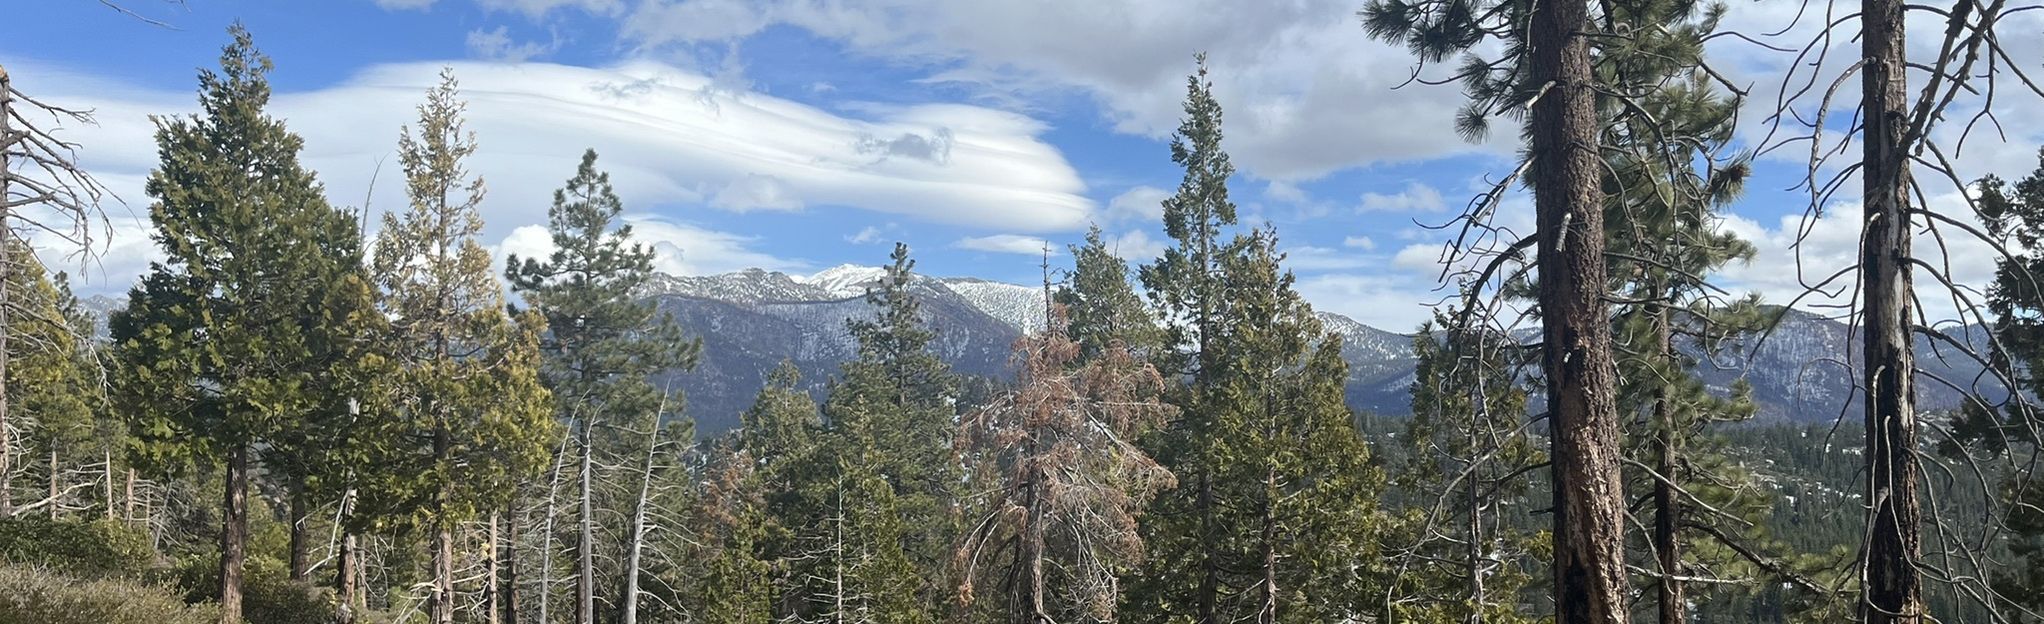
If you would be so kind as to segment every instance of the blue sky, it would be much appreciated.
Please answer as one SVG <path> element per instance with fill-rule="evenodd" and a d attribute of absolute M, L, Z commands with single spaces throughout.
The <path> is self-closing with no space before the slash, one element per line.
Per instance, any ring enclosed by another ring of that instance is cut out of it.
<path fill-rule="evenodd" d="M 1435 300 L 1442 232 L 1419 226 L 1446 222 L 1489 179 L 1510 171 L 1513 132 L 1471 145 L 1450 131 L 1456 88 L 1398 85 L 1412 66 L 1404 51 L 1368 40 L 1355 21 L 1356 0 L 1205 1 L 1079 0 L 1009 3 L 932 0 L 189 0 L 128 0 L 127 6 L 172 28 L 127 19 L 96 2 L 41 0 L 8 9 L 10 21 L 44 24 L 0 38 L 0 58 L 21 88 L 56 102 L 95 108 L 101 125 L 68 129 L 86 161 L 129 205 L 111 208 L 114 224 L 100 259 L 84 268 L 86 291 L 122 291 L 152 256 L 140 183 L 155 160 L 146 115 L 190 112 L 195 68 L 214 66 L 227 24 L 241 19 L 276 63 L 273 112 L 306 138 L 305 161 L 318 170 L 334 202 L 379 211 L 402 204 L 393 157 L 398 131 L 443 65 L 463 79 L 482 150 L 472 165 L 488 182 L 486 245 L 527 254 L 538 248 L 549 193 L 570 174 L 583 148 L 596 148 L 615 175 L 642 236 L 659 246 L 666 271 L 710 273 L 755 266 L 804 274 L 842 263 L 878 264 L 896 239 L 913 245 L 923 272 L 1034 282 L 1039 240 L 1061 248 L 1096 223 L 1137 263 L 1160 248 L 1156 203 L 1179 179 L 1167 149 L 1194 52 L 1208 51 L 1228 118 L 1227 145 L 1240 170 L 1231 189 L 1247 223 L 1275 225 L 1314 304 L 1387 329 L 1411 330 Z M 1787 190 L 1802 172 L 1791 154 L 1764 159 L 1752 190 L 1722 226 L 1756 241 L 1763 257 L 1727 272 L 1726 285 L 1784 299 L 1797 289 L 1795 241 L 1800 230 L 1806 277 L 1849 259 L 1856 225 L 1842 218 L 1805 221 L 1803 195 Z M 1968 173 L 2026 173 L 2041 123 L 2018 115 L 2008 144 L 1972 148 Z M 1726 72 L 1765 89 L 1785 61 L 1752 49 L 1725 49 Z M 1992 256 L 1965 248 L 1954 252 L 1961 281 L 1984 281 Z M 1774 6 L 1735 1 L 1733 25 L 1783 19 Z M 1498 219 L 1523 231 L 1532 223 L 1524 197 L 1515 197 Z"/>

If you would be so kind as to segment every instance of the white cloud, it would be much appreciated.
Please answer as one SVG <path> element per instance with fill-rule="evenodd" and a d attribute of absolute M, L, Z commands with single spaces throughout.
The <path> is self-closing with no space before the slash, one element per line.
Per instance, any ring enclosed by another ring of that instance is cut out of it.
<path fill-rule="evenodd" d="M 1416 182 L 1409 182 L 1405 189 L 1396 194 L 1382 194 L 1368 191 L 1361 196 L 1360 210 L 1372 212 L 1438 212 L 1445 209 L 1445 203 L 1440 193 L 1430 186 Z"/>
<path fill-rule="evenodd" d="M 1377 245 L 1374 240 L 1366 236 L 1350 236 L 1343 239 L 1343 246 L 1364 251 L 1374 251 Z"/>
<path fill-rule="evenodd" d="M 508 33 L 508 29 L 501 25 L 493 30 L 476 29 L 469 32 L 466 39 L 467 48 L 472 56 L 488 60 L 513 63 L 521 63 L 531 59 L 547 56 L 558 50 L 561 42 L 558 38 L 550 43 L 541 43 L 536 41 L 514 42 Z"/>
<path fill-rule="evenodd" d="M 897 224 L 889 223 L 885 227 L 867 226 L 855 233 L 845 237 L 845 241 L 858 245 L 864 245 L 882 242 L 892 232 L 898 229 Z"/>
<path fill-rule="evenodd" d="M 772 175 L 749 174 L 728 184 L 714 195 L 709 204 L 713 207 L 737 212 L 760 211 L 796 211 L 803 208 L 803 203 L 788 186 Z"/>
<path fill-rule="evenodd" d="M 1797 306 L 1842 316 L 1846 306 L 1856 303 L 1855 276 L 1849 273 L 1826 284 L 1828 278 L 1858 263 L 1861 206 L 1853 204 L 1836 207 L 1817 220 L 1799 213 L 1781 216 L 1771 227 L 1738 216 L 1728 217 L 1720 226 L 1753 244 L 1757 251 L 1751 262 L 1731 265 L 1722 270 L 1722 285 L 1735 292 L 1758 292 L 1770 303 L 1785 304 L 1799 299 Z M 1984 303 L 1981 288 L 1992 281 L 1999 253 L 1988 244 L 1955 227 L 1938 222 L 1936 235 L 1925 229 L 1923 220 L 1918 218 L 1912 243 L 1914 254 L 1962 289 L 1956 294 L 1922 267 L 1916 267 L 1914 283 L 1923 315 L 1933 323 L 1961 319 L 1960 309 Z M 1979 224 L 1956 194 L 1930 197 L 1932 209 L 1979 229 Z M 1971 312 L 1964 320 L 1975 321 Z"/>
<path fill-rule="evenodd" d="M 1042 238 L 1008 234 L 999 234 L 989 236 L 965 238 L 954 242 L 952 246 L 957 248 L 987 252 L 1038 256 L 1042 256 L 1048 247 L 1050 255 L 1057 255 L 1057 249 Z"/>
<path fill-rule="evenodd" d="M 1272 180 L 1268 184 L 1264 192 L 1265 197 L 1275 201 L 1298 204 L 1308 202 L 1310 198 L 1307 193 L 1296 184 L 1282 180 Z"/>
<path fill-rule="evenodd" d="M 1145 263 L 1153 261 L 1164 253 L 1166 247 L 1163 242 L 1152 238 L 1145 230 L 1134 230 L 1106 239 L 1105 243 L 1109 251 L 1118 257 L 1134 263 Z"/>
<path fill-rule="evenodd" d="M 1302 246 L 1285 249 L 1284 268 L 1299 271 L 1319 271 L 1362 268 L 1378 263 L 1352 251 L 1313 246 Z"/>
<path fill-rule="evenodd" d="M 1140 185 L 1130 188 L 1109 201 L 1106 212 L 1108 218 L 1113 221 L 1158 222 L 1162 217 L 1162 202 L 1171 196 L 1170 192 L 1152 186 Z"/>
<path fill-rule="evenodd" d="M 596 148 L 629 210 L 662 212 L 678 204 L 713 203 L 731 209 L 858 209 L 989 231 L 1052 232 L 1081 229 L 1097 211 L 1078 175 L 1058 150 L 1038 137 L 1044 125 L 1023 115 L 973 106 L 942 104 L 864 108 L 860 117 L 846 116 L 757 93 L 705 93 L 713 78 L 664 65 L 644 62 L 603 69 L 534 63 L 457 62 L 453 66 L 469 102 L 468 121 L 481 146 L 467 165 L 487 181 L 490 192 L 483 205 L 487 238 L 500 239 L 522 224 L 542 223 L 552 193 L 572 172 L 583 148 Z M 343 83 L 310 91 L 278 91 L 268 110 L 306 140 L 301 161 L 319 175 L 336 204 L 357 205 L 367 198 L 376 213 L 406 204 L 394 154 L 398 129 L 415 121 L 415 109 L 441 69 L 441 63 L 410 63 L 369 67 Z M 25 61 L 9 63 L 18 76 L 38 76 L 38 92 L 50 102 L 95 111 L 100 125 L 66 128 L 66 136 L 80 144 L 84 164 L 131 204 L 134 214 L 146 215 L 142 181 L 157 162 L 148 115 L 188 113 L 196 108 L 191 92 L 153 90 Z M 146 260 L 109 254 L 100 288 L 123 290 Z M 116 240 L 146 240 L 146 227 L 116 220 L 116 228 L 142 228 L 144 233 L 115 232 Z M 930 143 L 940 136 L 947 142 L 941 150 Z"/>
<path fill-rule="evenodd" d="M 379 7 L 388 10 L 422 10 L 428 8 L 435 3 L 435 0 L 374 0 Z"/>
<path fill-rule="evenodd" d="M 1032 2 L 929 2 L 925 0 L 756 0 L 645 0 L 623 19 L 626 39 L 646 47 L 738 40 L 776 24 L 793 25 L 866 54 L 946 67 L 928 80 L 974 86 L 993 99 L 1075 88 L 1094 97 L 1118 132 L 1163 138 L 1176 128 L 1194 51 L 1208 51 L 1218 98 L 1228 111 L 1229 150 L 1246 172 L 1268 179 L 1307 179 L 1343 168 L 1385 161 L 1408 161 L 1476 150 L 1494 150 L 1517 141 L 1514 132 L 1498 132 L 1487 146 L 1467 146 L 1452 133 L 1453 113 L 1464 98 L 1453 86 L 1394 88 L 1408 76 L 1413 59 L 1401 46 L 1374 41 L 1360 30 L 1352 0 L 1295 0 L 1275 3 L 1210 1 L 1187 3 L 1158 0 L 1048 0 Z"/>
<path fill-rule="evenodd" d="M 1341 314 L 1373 327 L 1394 332 L 1411 332 L 1430 317 L 1430 306 L 1441 302 L 1448 293 L 1434 290 L 1431 286 L 1384 275 L 1334 273 L 1303 277 L 1297 281 L 1296 288 L 1316 309 Z"/>
<path fill-rule="evenodd" d="M 798 273 L 810 269 L 807 262 L 780 258 L 752 249 L 755 238 L 707 229 L 646 214 L 631 214 L 624 218 L 632 227 L 635 240 L 654 249 L 654 270 L 674 275 L 714 275 L 752 268 Z M 524 225 L 513 229 L 495 246 L 493 255 L 501 265 L 508 256 L 514 254 L 521 258 L 544 258 L 555 249 L 547 229 L 539 225 Z"/>
<path fill-rule="evenodd" d="M 592 14 L 603 15 L 618 15 L 624 8 L 623 0 L 477 0 L 478 4 L 488 10 L 497 11 L 517 12 L 536 20 L 546 16 L 549 12 L 562 8 L 575 8 Z"/>

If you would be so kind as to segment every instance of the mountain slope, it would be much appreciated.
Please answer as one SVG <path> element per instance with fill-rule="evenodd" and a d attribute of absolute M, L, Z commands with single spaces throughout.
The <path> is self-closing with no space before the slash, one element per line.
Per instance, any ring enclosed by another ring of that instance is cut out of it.
<path fill-rule="evenodd" d="M 800 368 L 807 387 L 821 396 L 842 363 L 856 354 L 845 322 L 873 314 L 862 295 L 885 273 L 881 268 L 843 265 L 805 276 L 756 269 L 702 277 L 656 276 L 644 293 L 705 344 L 703 359 L 693 372 L 664 376 L 687 394 L 688 410 L 706 433 L 730 429 L 763 385 L 765 375 L 785 360 Z M 1842 416 L 1853 420 L 1859 412 L 1853 375 L 1845 364 L 1855 361 L 1859 345 L 1843 322 L 1791 309 L 1765 340 L 1748 339 L 1707 358 L 1691 348 L 1705 383 L 1723 393 L 1743 379 L 1752 389 L 1762 421 L 1827 422 Z M 965 277 L 917 277 L 911 284 L 936 335 L 935 349 L 962 374 L 998 379 L 1010 377 L 1009 350 L 1016 339 L 1041 327 L 1045 305 L 1040 288 Z M 1351 364 L 1346 396 L 1353 407 L 1387 415 L 1409 414 L 1408 395 L 1416 364 L 1411 336 L 1374 328 L 1339 314 L 1319 313 L 1325 329 L 1343 337 L 1343 357 Z M 1969 391 L 1997 399 L 2007 395 L 1980 364 L 1943 343 L 1919 336 L 1916 342 L 1920 369 L 1918 403 L 1925 410 L 1954 409 Z M 102 316 L 125 305 L 122 299 L 98 294 L 81 303 Z M 1987 333 L 1975 325 L 1953 333 L 1984 354 Z"/>

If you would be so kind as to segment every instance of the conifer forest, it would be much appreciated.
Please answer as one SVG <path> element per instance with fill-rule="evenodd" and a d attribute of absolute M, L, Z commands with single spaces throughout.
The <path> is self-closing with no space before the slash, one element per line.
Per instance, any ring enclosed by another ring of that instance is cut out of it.
<path fill-rule="evenodd" d="M 2044 623 L 2044 229 L 2044 4 L 1984 0 L 1362 0 L 1322 17 L 1373 59 L 1311 57 L 1317 75 L 1364 73 L 1383 85 L 1333 109 L 1354 116 L 1395 95 L 1452 102 L 1453 111 L 1398 119 L 1399 132 L 1470 153 L 1435 206 L 1332 247 L 1270 206 L 1288 182 L 1261 163 L 1308 147 L 1237 136 L 1299 111 L 1234 102 L 1254 75 L 1221 50 L 1282 50 L 1292 39 L 1170 50 L 1170 124 L 1116 138 L 1168 182 L 1130 201 L 1088 200 L 1087 222 L 959 243 L 1010 244 L 1007 255 L 966 255 L 881 212 L 857 235 L 825 225 L 767 175 L 739 175 L 763 207 L 725 209 L 719 219 L 768 219 L 744 237 L 672 241 L 637 190 L 672 155 L 591 142 L 551 151 L 547 171 L 495 174 L 492 144 L 532 148 L 517 126 L 475 121 L 501 82 L 464 82 L 574 43 L 575 30 L 500 64 L 435 63 L 429 87 L 365 79 L 356 91 L 405 100 L 403 123 L 342 131 L 383 158 L 312 157 L 350 101 L 302 102 L 320 43 L 182 16 L 260 9 L 230 0 L 33 0 L 74 5 L 75 28 L 203 39 L 217 57 L 153 82 L 181 99 L 161 111 L 90 105 L 54 88 L 66 54 L 0 44 L 0 624 L 1013 624 Z M 1035 144 L 977 143 L 970 119 L 932 135 L 860 135 L 846 172 L 924 172 L 994 152 L 1027 161 Z M 801 276 L 762 261 L 734 273 L 701 268 L 717 247 L 775 240 L 848 242 L 858 264 Z M 1327 295 L 1312 266 L 1394 271 L 1377 243 L 1421 252 L 1422 295 Z M 616 113 L 645 132 L 741 119 L 740 99 L 785 93 L 717 79 L 682 100 L 702 109 Z M 658 208 L 683 215 L 747 199 L 688 179 L 662 181 L 693 200 Z M 643 2 L 546 2 L 488 10 L 622 15 Z M 1029 104 L 976 103 L 1031 135 L 1058 136 Z M 1335 311 L 1412 306 L 1424 322 L 1376 329 Z M 535 87 L 625 103 L 654 83 Z M 849 30 L 862 2 L 774 2 L 780 11 L 815 10 Z M 117 147 L 143 152 L 147 176 L 106 172 L 93 156 Z M 916 109 L 865 92 L 847 110 L 917 110 L 966 120 L 965 104 Z M 360 8 L 429 16 L 460 1 L 377 0 Z M 144 124 L 147 146 L 95 144 L 101 126 Z M 20 0 L 0 4 L 0 32 L 38 27 Z M 1327 2 L 1230 2 L 1242 15 L 1273 15 Z M 499 222 L 509 201 L 546 207 L 538 223 Z M 1057 1 L 1072 25 L 1119 10 Z M 1744 226 L 1758 203 L 1781 215 L 1782 232 Z M 703 138 L 701 154 L 778 149 Z M 1161 24 L 1213 6 L 1150 5 Z M 970 176 L 1021 179 L 1037 172 L 988 166 Z M 905 21 L 925 3 L 901 2 L 878 12 Z M 699 28 L 723 14 L 706 8 L 677 18 Z M 1741 10 L 1794 20 L 1756 29 Z M 409 33 L 350 34 L 371 48 Z M 1140 121 L 1087 117 L 1093 133 Z M 108 257 L 147 257 L 125 274 Z M 800 167 L 842 166 L 798 154 Z"/>

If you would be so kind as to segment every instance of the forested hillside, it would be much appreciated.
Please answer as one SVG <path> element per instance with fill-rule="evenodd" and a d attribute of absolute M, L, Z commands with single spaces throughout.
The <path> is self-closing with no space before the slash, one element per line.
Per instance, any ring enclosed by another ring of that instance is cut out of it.
<path fill-rule="evenodd" d="M 1285 111 L 1222 105 L 1227 75 L 1202 52 L 1188 60 L 1175 127 L 1158 130 L 1154 160 L 1178 185 L 1089 213 L 1157 228 L 1158 241 L 1111 237 L 1097 224 L 1068 244 L 998 234 L 955 243 L 1029 260 L 1030 285 L 918 270 L 928 248 L 873 244 L 904 228 L 891 222 L 840 236 L 874 257 L 828 269 L 711 271 L 652 230 L 711 249 L 739 240 L 639 218 L 628 198 L 648 154 L 578 148 L 517 245 L 486 240 L 500 199 L 483 163 L 520 134 L 479 129 L 461 70 L 443 67 L 400 125 L 353 130 L 385 137 L 402 206 L 350 205 L 330 192 L 299 131 L 321 119 L 280 114 L 293 58 L 273 59 L 239 21 L 196 81 L 196 105 L 152 115 L 153 162 L 133 204 L 147 219 L 147 268 L 119 294 L 83 292 L 61 255 L 92 255 L 116 202 L 63 130 L 94 118 L 34 94 L 35 75 L 0 74 L 0 624 L 475 623 L 1006 624 L 1929 622 L 2044 622 L 2044 496 L 2037 487 L 2044 328 L 2044 148 L 2032 173 L 1965 178 L 1945 152 L 1972 135 L 1954 120 L 2015 118 L 1995 96 L 2043 96 L 1996 30 L 2031 8 L 1967 1 L 1940 8 L 1870 0 L 1826 18 L 1858 54 L 1839 69 L 1833 42 L 1790 43 L 1728 29 L 1726 5 L 1666 0 L 1368 0 L 1341 18 L 1415 68 L 1399 89 L 1460 88 L 1463 108 L 1439 134 L 1512 147 L 1460 212 L 1406 235 L 1440 244 L 1436 298 L 1418 327 L 1377 328 L 1317 306 L 1327 291 L 1299 272 L 1334 262 L 1242 189 L 1291 182 L 1239 173 L 1228 131 Z M 1799 178 L 1811 214 L 1859 210 L 1846 267 L 1785 299 L 1721 284 L 1779 242 L 1743 237 L 1736 208 L 1770 167 Z M 858 168 L 918 178 L 971 152 L 1027 152 L 1027 145 L 961 142 L 949 130 L 916 140 L 857 137 Z M 1730 37 L 1798 58 L 1772 116 L 1755 120 L 1751 86 L 1724 76 L 1708 43 Z M 754 197 L 661 179 L 741 218 L 777 219 L 779 237 L 816 241 L 776 182 L 747 174 Z M 1993 249 L 1991 280 L 1962 284 L 1944 238 L 1964 236 Z M 117 2 L 106 19 L 140 17 Z"/>

